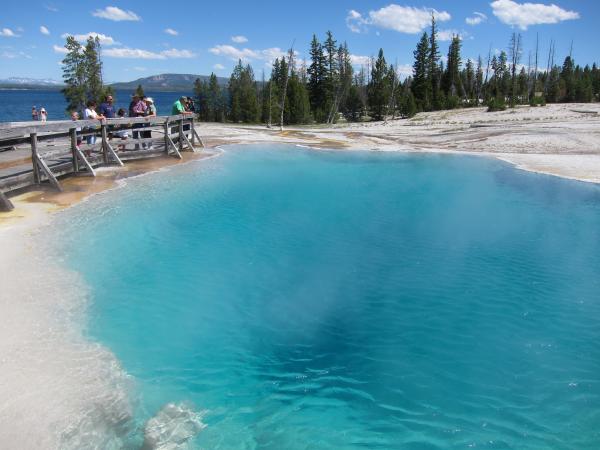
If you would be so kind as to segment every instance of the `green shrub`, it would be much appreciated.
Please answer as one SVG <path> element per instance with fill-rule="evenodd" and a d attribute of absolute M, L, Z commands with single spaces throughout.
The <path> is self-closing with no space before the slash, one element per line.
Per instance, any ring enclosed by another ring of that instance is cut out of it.
<path fill-rule="evenodd" d="M 488 101 L 487 107 L 488 105 L 488 110 L 486 111 L 491 112 L 502 111 L 506 110 L 506 104 L 503 98 L 493 98 Z"/>
<path fill-rule="evenodd" d="M 540 96 L 542 97 L 532 97 L 530 101 L 530 106 L 534 107 L 541 106 L 546 106 L 546 101 L 544 96 Z"/>

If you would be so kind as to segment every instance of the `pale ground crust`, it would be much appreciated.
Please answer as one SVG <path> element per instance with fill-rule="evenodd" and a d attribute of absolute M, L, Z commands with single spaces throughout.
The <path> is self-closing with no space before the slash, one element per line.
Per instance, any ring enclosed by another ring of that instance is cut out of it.
<path fill-rule="evenodd" d="M 39 251 L 31 237 L 52 219 L 52 212 L 66 208 L 98 193 L 117 187 L 124 179 L 215 154 L 216 146 L 230 144 L 283 143 L 326 149 L 453 153 L 497 157 L 521 169 L 600 184 L 600 104 L 568 104 L 535 108 L 525 107 L 489 114 L 484 108 L 419 114 L 411 120 L 391 120 L 386 123 L 368 123 L 313 127 L 288 127 L 282 132 L 276 127 L 211 124 L 200 124 L 196 127 L 210 151 L 197 154 L 184 154 L 184 161 L 166 157 L 128 163 L 124 168 L 100 168 L 97 177 L 73 177 L 62 180 L 63 194 L 45 190 L 29 192 L 11 198 L 16 210 L 0 214 L 0 368 L 4 375 L 0 383 L 0 440 L 13 443 L 20 448 L 55 448 L 62 438 L 51 432 L 65 426 L 72 427 L 75 433 L 87 428 L 85 423 L 74 426 L 72 419 L 89 413 L 90 401 L 79 395 L 82 383 L 95 388 L 97 402 L 113 405 L 115 420 L 120 420 L 127 403 L 123 389 L 112 387 L 110 396 L 106 397 L 106 379 L 113 379 L 118 384 L 126 383 L 127 377 L 118 370 L 118 363 L 108 351 L 84 342 L 76 329 L 83 300 L 74 295 L 65 297 L 75 284 L 83 288 L 77 274 L 67 272 L 40 258 Z M 57 380 L 63 380 L 60 391 L 48 389 Z M 91 368 L 78 361 L 100 361 Z M 90 373 L 99 373 L 101 377 L 91 377 Z M 114 426 L 111 419 L 105 427 Z M 37 428 L 39 433 L 26 433 Z M 53 407 L 58 401 L 62 408 Z M 37 408 L 40 414 L 31 414 Z"/>

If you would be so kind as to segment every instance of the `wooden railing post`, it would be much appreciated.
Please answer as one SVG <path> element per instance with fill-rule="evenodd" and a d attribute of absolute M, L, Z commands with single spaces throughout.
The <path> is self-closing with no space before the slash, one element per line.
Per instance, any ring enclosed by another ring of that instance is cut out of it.
<path fill-rule="evenodd" d="M 191 115 L 191 119 L 190 123 L 191 129 L 191 143 L 193 148 L 192 149 L 196 146 L 196 142 L 194 120 L 194 115 Z"/>
<path fill-rule="evenodd" d="M 180 118 L 178 121 L 178 127 L 179 141 L 178 143 L 179 147 L 179 151 L 182 152 L 183 150 L 184 135 L 183 132 L 183 116 L 180 116 Z"/>
<path fill-rule="evenodd" d="M 164 139 L 165 151 L 168 156 L 169 154 L 169 132 L 170 132 L 169 128 L 169 124 L 168 117 L 165 119 L 164 128 Z"/>
<path fill-rule="evenodd" d="M 106 122 L 102 120 L 101 124 L 101 128 L 102 148 L 103 158 L 104 164 L 108 164 L 108 142 L 106 126 Z"/>
<path fill-rule="evenodd" d="M 39 184 L 41 180 L 40 177 L 39 161 L 39 157 L 37 151 L 37 133 L 31 133 L 30 138 L 32 154 L 31 158 L 32 160 L 33 169 L 34 183 Z"/>
<path fill-rule="evenodd" d="M 74 172 L 79 172 L 79 161 L 77 155 L 77 140 L 76 129 L 74 128 L 69 129 L 71 147 L 73 168 Z"/>

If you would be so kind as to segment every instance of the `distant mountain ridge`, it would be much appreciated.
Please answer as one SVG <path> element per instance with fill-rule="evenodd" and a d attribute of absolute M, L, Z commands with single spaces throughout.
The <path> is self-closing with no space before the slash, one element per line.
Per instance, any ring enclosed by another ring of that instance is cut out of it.
<path fill-rule="evenodd" d="M 184 74 L 159 74 L 127 82 L 107 83 L 116 90 L 135 90 L 138 85 L 142 85 L 143 89 L 148 91 L 181 92 L 186 92 L 191 93 L 193 89 L 195 80 L 199 78 L 204 81 L 209 79 L 209 76 L 204 75 Z M 34 90 L 49 89 L 53 90 L 57 89 L 61 89 L 65 86 L 62 81 L 50 79 L 40 79 L 21 77 L 10 77 L 6 79 L 0 79 L 0 89 L 30 89 Z M 217 77 L 219 84 L 223 86 L 227 85 L 229 79 L 221 77 Z"/>
<path fill-rule="evenodd" d="M 200 79 L 206 82 L 210 77 L 205 75 L 183 74 L 160 74 L 134 80 L 129 82 L 124 82 L 114 83 L 110 85 L 117 90 L 135 90 L 139 84 L 144 90 L 153 91 L 181 91 L 192 92 L 195 80 Z M 219 85 L 226 85 L 228 82 L 228 78 L 217 77 Z"/>

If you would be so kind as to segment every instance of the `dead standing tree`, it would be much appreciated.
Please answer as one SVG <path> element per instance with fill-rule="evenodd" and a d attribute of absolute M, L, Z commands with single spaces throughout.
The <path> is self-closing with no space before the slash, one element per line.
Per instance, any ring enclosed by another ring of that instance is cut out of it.
<path fill-rule="evenodd" d="M 285 101 L 287 94 L 287 89 L 289 78 L 289 74 L 291 70 L 294 70 L 294 52 L 293 48 L 295 43 L 295 40 L 288 52 L 288 66 L 286 69 L 284 77 L 284 86 L 281 98 L 280 109 L 280 131 L 283 131 L 284 117 Z"/>

